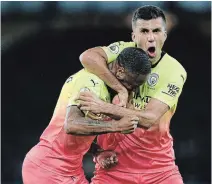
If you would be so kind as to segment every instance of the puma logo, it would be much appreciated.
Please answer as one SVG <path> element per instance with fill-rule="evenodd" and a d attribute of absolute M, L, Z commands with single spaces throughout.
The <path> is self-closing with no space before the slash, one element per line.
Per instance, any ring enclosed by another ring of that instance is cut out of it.
<path fill-rule="evenodd" d="M 92 78 L 91 81 L 94 85 L 93 87 L 97 86 L 95 85 L 99 83 L 95 82 Z"/>

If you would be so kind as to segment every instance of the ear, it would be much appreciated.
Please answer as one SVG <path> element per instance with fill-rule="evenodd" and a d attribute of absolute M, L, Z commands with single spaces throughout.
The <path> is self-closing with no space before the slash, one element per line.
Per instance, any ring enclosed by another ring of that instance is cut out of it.
<path fill-rule="evenodd" d="M 118 67 L 116 74 L 116 78 L 120 80 L 124 79 L 125 75 L 125 72 L 123 67 Z"/>
<path fill-rule="evenodd" d="M 135 36 L 134 32 L 131 33 L 132 41 L 135 42 Z"/>
<path fill-rule="evenodd" d="M 164 43 L 166 41 L 167 37 L 167 31 L 164 31 Z"/>

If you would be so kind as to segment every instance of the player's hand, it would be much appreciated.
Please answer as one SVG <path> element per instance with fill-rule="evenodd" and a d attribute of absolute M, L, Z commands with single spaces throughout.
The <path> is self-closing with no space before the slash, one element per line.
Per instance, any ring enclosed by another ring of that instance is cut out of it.
<path fill-rule="evenodd" d="M 115 125 L 116 131 L 126 134 L 128 134 L 134 132 L 137 127 L 139 119 L 137 116 L 126 116 L 120 119 L 121 120 L 116 121 Z"/>
<path fill-rule="evenodd" d="M 86 111 L 90 111 L 96 114 L 101 113 L 103 112 L 104 114 L 104 110 L 105 102 L 99 99 L 93 92 L 87 91 L 85 92 L 80 92 L 76 100 L 78 100 L 80 104 L 80 106 L 79 106 L 81 110 Z"/>
<path fill-rule="evenodd" d="M 113 151 L 105 150 L 107 151 L 104 151 L 98 154 L 95 158 L 97 162 L 100 166 L 101 167 L 105 169 L 108 169 L 116 165 L 117 165 L 118 161 L 118 159 L 116 153 Z"/>
<path fill-rule="evenodd" d="M 119 103 L 117 103 L 115 104 L 122 107 L 126 107 L 128 100 L 128 92 L 125 88 L 119 92 L 118 92 L 117 96 L 118 94 L 119 99 Z"/>

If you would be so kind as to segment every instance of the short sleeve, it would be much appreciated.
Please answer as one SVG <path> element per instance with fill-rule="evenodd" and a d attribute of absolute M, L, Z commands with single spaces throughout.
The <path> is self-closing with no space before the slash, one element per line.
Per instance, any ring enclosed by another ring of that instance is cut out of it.
<path fill-rule="evenodd" d="M 109 63 L 113 62 L 116 58 L 117 59 L 118 56 L 122 50 L 128 47 L 134 47 L 136 46 L 134 42 L 126 42 L 121 41 L 113 43 L 108 46 L 101 47 L 105 52 L 107 56 L 108 60 L 106 61 Z"/>
<path fill-rule="evenodd" d="M 152 90 L 152 92 L 151 97 L 159 100 L 166 104 L 171 108 L 177 105 L 178 99 L 181 93 L 187 76 L 186 77 L 186 73 L 182 74 L 180 71 L 179 73 L 175 73 L 171 75 L 171 76 L 164 79 L 158 80 L 158 84 L 155 86 L 155 90 Z"/>
<path fill-rule="evenodd" d="M 73 81 L 72 88 L 71 92 L 70 90 L 69 97 L 68 106 L 79 105 L 79 102 L 75 100 L 79 94 L 79 92 L 84 91 L 90 91 L 94 93 L 99 97 L 100 97 L 101 93 L 102 83 L 94 77 L 80 77 Z"/>

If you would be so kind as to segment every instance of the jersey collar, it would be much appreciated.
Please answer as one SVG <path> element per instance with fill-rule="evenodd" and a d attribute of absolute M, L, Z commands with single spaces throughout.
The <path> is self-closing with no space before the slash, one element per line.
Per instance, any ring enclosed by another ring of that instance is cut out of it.
<path fill-rule="evenodd" d="M 154 64 L 150 67 L 152 68 L 156 67 L 161 60 L 164 56 L 166 53 L 167 52 L 162 51 L 160 59 Z"/>

